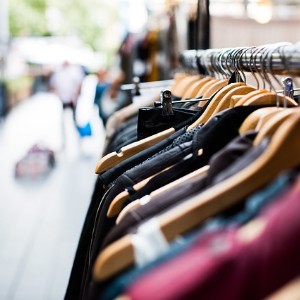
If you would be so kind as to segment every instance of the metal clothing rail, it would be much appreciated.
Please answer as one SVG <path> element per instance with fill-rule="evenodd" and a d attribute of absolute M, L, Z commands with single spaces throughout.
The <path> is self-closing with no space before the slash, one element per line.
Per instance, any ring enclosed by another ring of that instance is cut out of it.
<path fill-rule="evenodd" d="M 173 83 L 173 80 L 163 80 L 159 81 L 155 81 L 145 82 L 138 83 L 140 89 L 146 89 L 162 87 L 170 85 Z M 120 89 L 124 91 L 133 90 L 136 86 L 134 83 L 132 84 L 125 84 L 121 85 Z"/>
<path fill-rule="evenodd" d="M 254 72 L 267 72 L 277 74 L 281 74 L 300 75 L 300 43 L 295 44 L 285 43 L 279 43 L 253 47 L 243 47 L 218 49 L 198 50 L 186 50 L 181 53 L 180 60 L 182 67 L 187 71 L 197 71 L 203 74 L 216 74 L 227 75 L 233 71 Z"/>

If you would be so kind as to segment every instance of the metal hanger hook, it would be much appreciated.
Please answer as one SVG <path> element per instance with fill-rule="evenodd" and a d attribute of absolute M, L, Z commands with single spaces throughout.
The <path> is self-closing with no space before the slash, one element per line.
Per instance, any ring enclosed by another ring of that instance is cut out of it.
<path fill-rule="evenodd" d="M 237 61 L 237 68 L 239 73 L 242 74 L 243 80 L 246 85 L 246 79 L 247 81 L 245 73 L 243 71 L 242 64 L 242 60 L 245 53 L 247 52 L 248 48 L 249 47 L 241 47 L 239 53 L 240 53 L 239 57 Z"/>
<path fill-rule="evenodd" d="M 248 65 L 247 66 L 249 69 L 256 82 L 257 89 L 259 89 L 260 86 L 259 81 L 252 67 L 253 59 L 254 58 L 253 55 L 257 49 L 255 46 L 254 46 L 247 49 L 251 51 L 251 52 Z"/>
<path fill-rule="evenodd" d="M 220 64 L 223 71 L 226 76 L 226 77 L 230 77 L 231 74 L 229 69 L 228 62 L 229 57 L 229 53 L 231 50 L 230 48 L 226 48 L 220 51 L 219 60 L 219 64 Z"/>

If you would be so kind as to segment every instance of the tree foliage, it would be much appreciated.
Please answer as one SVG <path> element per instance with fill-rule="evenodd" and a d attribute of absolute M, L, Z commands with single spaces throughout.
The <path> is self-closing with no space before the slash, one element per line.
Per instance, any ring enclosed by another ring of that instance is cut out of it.
<path fill-rule="evenodd" d="M 47 34 L 47 26 L 45 17 L 46 5 L 46 0 L 28 0 L 24 1 L 14 0 L 9 0 L 9 12 L 10 34 L 13 36 L 41 35 Z"/>
<path fill-rule="evenodd" d="M 36 35 L 40 36 L 49 35 L 76 35 L 96 50 L 107 50 L 108 46 L 104 41 L 113 23 L 114 25 L 118 19 L 118 13 L 116 3 L 102 0 L 34 0 L 9 0 L 10 16 L 10 31 L 12 36 L 29 36 Z M 49 8 L 55 8 L 58 13 L 56 17 L 58 25 L 54 32 L 49 27 L 48 20 L 46 15 Z"/>

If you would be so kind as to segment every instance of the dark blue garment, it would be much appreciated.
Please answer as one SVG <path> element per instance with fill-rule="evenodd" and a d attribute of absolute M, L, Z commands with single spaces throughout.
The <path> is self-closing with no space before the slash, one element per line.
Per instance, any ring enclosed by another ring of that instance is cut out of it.
<path fill-rule="evenodd" d="M 127 286 L 136 280 L 141 276 L 161 264 L 171 259 L 182 252 L 186 249 L 192 246 L 192 244 L 200 239 L 206 233 L 219 230 L 224 227 L 239 226 L 244 224 L 259 214 L 262 209 L 269 203 L 276 200 L 277 196 L 284 192 L 288 188 L 295 177 L 293 172 L 287 173 L 280 176 L 266 187 L 257 192 L 248 198 L 245 202 L 244 209 L 230 216 L 221 216 L 215 217 L 207 221 L 200 229 L 193 231 L 193 232 L 178 239 L 171 244 L 168 252 L 152 262 L 143 267 L 136 267 L 126 272 L 124 272 L 111 282 L 99 298 L 99 299 L 104 300 L 113 299 L 124 292 Z"/>
<path fill-rule="evenodd" d="M 94 104 L 96 104 L 99 108 L 99 116 L 102 120 L 104 124 L 105 125 L 107 121 L 108 116 L 105 115 L 102 110 L 102 97 L 104 93 L 104 92 L 112 85 L 106 82 L 102 82 L 104 83 L 98 83 L 96 87 L 95 97 L 94 100 Z"/>
<path fill-rule="evenodd" d="M 258 215 L 259 212 L 269 203 L 273 201 L 276 197 L 282 193 L 288 188 L 290 183 L 294 180 L 294 172 L 286 173 L 280 176 L 266 187 L 257 192 L 249 197 L 244 203 L 244 208 L 240 211 L 230 216 L 222 215 L 215 217 L 211 220 L 207 221 L 205 228 L 219 228 L 225 226 L 232 226 L 244 224 L 248 222 Z"/>
<path fill-rule="evenodd" d="M 96 87 L 95 97 L 94 99 L 94 103 L 99 105 L 100 101 L 101 98 L 105 90 L 109 87 L 110 87 L 110 84 L 108 82 L 104 82 L 102 83 L 98 83 Z"/>

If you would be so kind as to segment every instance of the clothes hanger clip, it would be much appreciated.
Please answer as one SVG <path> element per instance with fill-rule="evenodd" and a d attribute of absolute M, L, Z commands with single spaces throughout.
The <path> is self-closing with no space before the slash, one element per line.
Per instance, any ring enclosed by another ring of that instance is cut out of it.
<path fill-rule="evenodd" d="M 170 90 L 166 89 L 165 89 L 161 91 L 160 95 L 160 99 L 162 107 L 162 116 L 169 116 L 174 114 L 173 110 L 172 101 L 172 95 Z"/>
<path fill-rule="evenodd" d="M 286 96 L 292 98 L 294 97 L 293 80 L 291 77 L 287 77 L 282 79 L 283 86 L 283 90 L 284 96 Z"/>
<path fill-rule="evenodd" d="M 133 77 L 133 83 L 134 87 L 132 91 L 132 96 L 139 96 L 141 95 L 140 90 L 140 78 L 138 76 L 134 76 L 136 77 Z"/>

